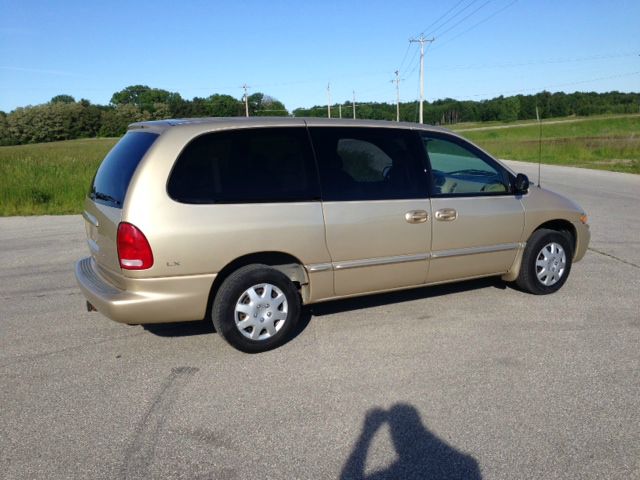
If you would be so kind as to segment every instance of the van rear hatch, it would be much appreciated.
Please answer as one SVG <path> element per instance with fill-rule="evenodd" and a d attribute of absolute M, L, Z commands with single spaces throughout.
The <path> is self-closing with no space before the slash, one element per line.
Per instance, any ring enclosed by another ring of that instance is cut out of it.
<path fill-rule="evenodd" d="M 130 131 L 114 146 L 101 163 L 92 182 L 89 193 L 85 201 L 85 210 L 83 214 L 89 248 L 92 256 L 102 271 L 110 277 L 116 284 L 121 271 L 118 257 L 117 244 L 117 234 L 118 226 L 122 218 L 122 209 L 131 179 L 141 160 L 157 138 L 157 133 L 134 131 Z"/>

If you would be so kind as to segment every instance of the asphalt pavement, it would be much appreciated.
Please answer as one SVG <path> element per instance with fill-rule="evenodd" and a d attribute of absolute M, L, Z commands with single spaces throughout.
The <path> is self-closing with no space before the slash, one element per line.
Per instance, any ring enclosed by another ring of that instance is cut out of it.
<path fill-rule="evenodd" d="M 283 347 L 264 354 L 246 355 L 231 349 L 205 322 L 147 327 L 122 325 L 84 310 L 84 300 L 73 279 L 73 262 L 87 253 L 81 216 L 0 218 L 0 478 L 13 479 L 174 479 L 377 479 L 470 478 L 640 479 L 640 176 L 558 167 L 542 166 L 542 185 L 568 195 L 588 210 L 593 242 L 584 260 L 574 265 L 568 283 L 552 296 L 532 296 L 490 279 L 328 303 L 307 308 L 301 332 Z M 537 166 L 514 162 L 509 165 L 537 179 Z"/>

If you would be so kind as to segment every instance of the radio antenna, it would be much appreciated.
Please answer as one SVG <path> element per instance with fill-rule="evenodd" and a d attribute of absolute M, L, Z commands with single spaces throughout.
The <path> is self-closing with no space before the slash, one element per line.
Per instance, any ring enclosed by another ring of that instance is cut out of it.
<path fill-rule="evenodd" d="M 542 139 L 542 126 L 538 108 L 537 104 L 536 106 L 536 117 L 539 127 L 539 150 L 538 173 L 538 187 L 541 188 L 541 161 Z"/>

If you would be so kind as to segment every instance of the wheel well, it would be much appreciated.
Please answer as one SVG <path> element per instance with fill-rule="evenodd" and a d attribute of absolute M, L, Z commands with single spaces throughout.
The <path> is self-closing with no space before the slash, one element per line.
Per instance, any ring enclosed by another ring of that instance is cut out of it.
<path fill-rule="evenodd" d="M 275 267 L 291 279 L 294 284 L 301 292 L 304 299 L 303 285 L 308 284 L 308 279 L 305 270 L 301 261 L 292 255 L 281 252 L 257 252 L 239 257 L 228 264 L 218 272 L 212 285 L 207 305 L 206 318 L 210 317 L 213 300 L 218 290 L 226 278 L 238 269 L 244 266 L 252 264 L 260 264 Z"/>
<path fill-rule="evenodd" d="M 558 219 L 556 220 L 549 221 L 537 227 L 536 230 L 545 229 L 554 230 L 559 232 L 563 232 L 568 234 L 571 240 L 571 246 L 574 253 L 576 249 L 577 234 L 574 226 L 569 221 L 565 220 Z"/>

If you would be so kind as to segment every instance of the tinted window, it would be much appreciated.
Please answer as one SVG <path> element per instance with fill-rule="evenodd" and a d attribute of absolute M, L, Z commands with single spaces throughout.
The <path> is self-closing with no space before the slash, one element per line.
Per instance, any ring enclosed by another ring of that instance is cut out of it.
<path fill-rule="evenodd" d="M 506 194 L 509 190 L 509 181 L 506 172 L 491 160 L 483 157 L 469 148 L 455 141 L 423 134 L 423 139 L 432 171 L 433 195 L 439 196 L 444 195 L 461 196 L 474 195 Z"/>
<path fill-rule="evenodd" d="M 96 202 L 115 207 L 121 208 L 132 176 L 140 161 L 158 135 L 153 133 L 145 132 L 129 132 L 119 141 L 107 155 L 98 169 L 93 181 L 89 195 Z"/>
<path fill-rule="evenodd" d="M 323 200 L 367 200 L 423 198 L 427 196 L 427 182 L 420 156 L 420 147 L 416 137 L 410 130 L 398 130 L 382 128 L 347 128 L 319 127 L 310 130 L 319 163 Z"/>
<path fill-rule="evenodd" d="M 185 203 L 233 203 L 289 201 L 306 201 L 319 198 L 317 177 L 307 134 L 305 128 L 262 128 L 205 134 L 195 139 L 186 147 L 177 160 L 168 183 L 168 193 L 173 199 Z"/>

